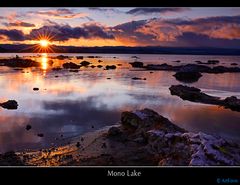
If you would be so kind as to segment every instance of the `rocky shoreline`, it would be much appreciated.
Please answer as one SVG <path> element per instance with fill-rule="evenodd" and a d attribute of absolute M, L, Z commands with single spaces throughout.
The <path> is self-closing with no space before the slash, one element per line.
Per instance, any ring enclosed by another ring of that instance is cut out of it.
<path fill-rule="evenodd" d="M 0 165 L 15 165 L 38 166 L 112 166 L 127 166 L 131 165 L 136 166 L 195 166 L 224 166 L 228 165 L 232 166 L 236 166 L 240 165 L 240 146 L 236 143 L 224 139 L 219 137 L 206 134 L 201 132 L 197 133 L 189 132 L 177 126 L 167 119 L 154 111 L 149 109 L 144 109 L 131 112 L 123 112 L 119 123 L 113 126 L 103 128 L 103 129 L 80 136 L 74 139 L 67 145 L 35 151 L 11 152 L 0 155 Z"/>

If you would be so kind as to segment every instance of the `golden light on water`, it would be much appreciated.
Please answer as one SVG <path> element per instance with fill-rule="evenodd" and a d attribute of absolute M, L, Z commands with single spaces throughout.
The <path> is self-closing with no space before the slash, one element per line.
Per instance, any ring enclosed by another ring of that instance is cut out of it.
<path fill-rule="evenodd" d="M 48 68 L 48 57 L 46 53 L 44 53 L 43 55 L 42 53 L 41 62 L 41 66 L 42 70 L 46 72 L 46 71 Z"/>

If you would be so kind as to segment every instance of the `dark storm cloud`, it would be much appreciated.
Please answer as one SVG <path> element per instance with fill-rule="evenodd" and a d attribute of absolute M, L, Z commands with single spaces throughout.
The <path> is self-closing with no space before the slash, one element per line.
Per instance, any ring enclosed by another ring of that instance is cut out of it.
<path fill-rule="evenodd" d="M 3 23 L 3 25 L 11 27 L 35 27 L 35 24 L 25 22 L 19 21 L 15 21 L 17 22 Z"/>
<path fill-rule="evenodd" d="M 0 35 L 2 35 L 8 37 L 9 40 L 12 41 L 24 41 L 25 39 L 24 33 L 22 31 L 18 30 L 15 29 L 11 30 L 0 29 Z"/>
<path fill-rule="evenodd" d="M 185 11 L 190 10 L 190 8 L 176 7 L 167 7 L 163 8 L 136 8 L 132 9 L 125 13 L 128 13 L 126 14 L 141 15 L 152 14 L 156 13 L 161 14 L 172 13 L 176 13 Z"/>
<path fill-rule="evenodd" d="M 240 16 L 222 16 L 218 17 L 212 17 L 192 19 L 169 19 L 155 18 L 147 20 L 134 21 L 118 25 L 112 28 L 115 38 L 121 41 L 130 43 L 133 45 L 149 45 L 172 46 L 182 46 L 180 45 L 189 46 L 201 46 L 203 41 L 206 40 L 208 44 L 214 47 L 226 47 L 223 41 L 228 41 L 229 46 L 239 47 L 240 45 L 238 41 L 240 38 Z M 188 33 L 193 33 L 195 37 L 195 42 L 194 40 L 188 41 L 192 35 Z"/>
<path fill-rule="evenodd" d="M 79 27 L 72 27 L 69 25 L 57 25 L 57 24 L 50 26 L 44 26 L 38 29 L 33 29 L 28 36 L 29 38 L 34 39 L 38 39 L 40 34 L 41 35 L 46 35 L 53 36 L 51 40 L 62 41 L 66 41 L 70 39 L 74 39 L 83 38 L 88 39 L 95 38 L 110 39 L 114 39 L 114 36 L 102 26 L 94 23 L 90 24 L 84 24 L 83 26 Z"/>

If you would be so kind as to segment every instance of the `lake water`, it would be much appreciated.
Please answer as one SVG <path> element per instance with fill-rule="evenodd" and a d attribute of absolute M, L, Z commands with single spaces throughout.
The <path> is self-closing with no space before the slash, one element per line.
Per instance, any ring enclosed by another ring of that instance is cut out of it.
<path fill-rule="evenodd" d="M 132 54 L 62 54 L 72 56 L 72 59 L 59 60 L 50 58 L 61 54 L 43 54 L 43 55 L 24 53 L 26 54 L 17 54 L 21 57 L 28 57 L 41 63 L 41 68 L 29 68 L 19 71 L 4 66 L 0 66 L 0 103 L 13 98 L 19 105 L 18 110 L 7 110 L 0 107 L 0 152 L 4 152 L 12 150 L 39 149 L 66 143 L 69 138 L 113 124 L 120 120 L 121 111 L 150 108 L 169 119 L 174 123 L 190 131 L 200 132 L 200 131 L 215 135 L 219 135 L 226 138 L 240 141 L 240 113 L 212 105 L 208 105 L 184 101 L 178 97 L 170 95 L 169 86 L 181 83 L 172 76 L 175 72 L 155 71 L 151 73 L 148 71 L 136 71 L 127 63 L 135 61 Z M 198 82 L 190 84 L 201 89 L 208 94 L 222 97 L 233 96 L 240 98 L 240 73 L 210 74 L 204 73 Z M 206 61 L 212 59 L 220 60 L 220 65 L 229 66 L 232 62 L 240 64 L 240 56 L 214 56 L 180 55 L 155 55 L 135 54 L 140 58 L 137 60 L 149 64 L 159 64 L 166 63 L 174 65 L 180 65 L 188 63 L 194 63 L 195 60 Z M 88 55 L 100 56 L 103 58 L 85 58 L 83 59 L 89 61 L 96 65 L 122 64 L 115 70 L 103 70 L 103 68 L 87 68 L 81 67 L 79 72 L 70 72 L 66 69 L 59 71 L 54 71 L 50 69 L 53 67 L 61 67 L 62 64 L 68 61 L 79 63 L 83 60 L 77 60 L 74 56 L 90 56 Z M 1 53 L 0 58 L 16 56 L 14 53 L 9 54 Z M 140 77 L 148 79 L 146 80 L 132 80 L 131 77 Z M 31 125 L 32 129 L 28 131 L 25 128 L 27 124 Z M 53 65 L 49 66 L 47 60 L 53 60 Z M 38 137 L 37 133 L 43 133 L 45 137 Z M 33 91 L 33 87 L 38 87 L 40 91 Z M 181 60 L 181 63 L 174 63 L 175 60 Z M 104 62 L 98 63 L 99 59 Z"/>

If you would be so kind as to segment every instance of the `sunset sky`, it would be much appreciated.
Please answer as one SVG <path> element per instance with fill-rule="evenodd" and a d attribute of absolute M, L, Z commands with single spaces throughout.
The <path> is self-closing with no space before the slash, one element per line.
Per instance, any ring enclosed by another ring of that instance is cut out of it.
<path fill-rule="evenodd" d="M 240 8 L 186 8 L 182 7 L 162 8 L 105 8 L 100 8 L 0 8 L 0 44 L 15 44 L 19 43 L 23 44 L 33 44 L 38 43 L 40 39 L 49 39 L 51 44 L 77 46 L 170 46 L 177 47 L 181 46 L 188 47 L 212 47 L 235 48 L 240 48 Z"/>

